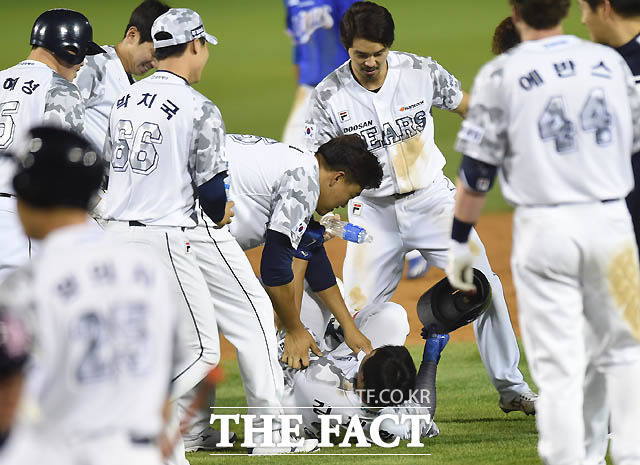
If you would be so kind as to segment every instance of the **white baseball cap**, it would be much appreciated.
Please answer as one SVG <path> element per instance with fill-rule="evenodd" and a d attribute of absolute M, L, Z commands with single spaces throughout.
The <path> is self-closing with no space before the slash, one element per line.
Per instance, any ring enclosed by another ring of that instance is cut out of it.
<path fill-rule="evenodd" d="M 153 39 L 154 48 L 159 48 L 186 43 L 198 38 L 205 38 L 206 41 L 214 45 L 218 43 L 217 38 L 205 31 L 202 19 L 199 14 L 190 9 L 184 8 L 171 8 L 165 13 L 158 17 L 154 22 L 151 29 L 151 35 Z M 154 36 L 159 32 L 165 32 L 171 35 L 171 38 L 157 40 Z"/>

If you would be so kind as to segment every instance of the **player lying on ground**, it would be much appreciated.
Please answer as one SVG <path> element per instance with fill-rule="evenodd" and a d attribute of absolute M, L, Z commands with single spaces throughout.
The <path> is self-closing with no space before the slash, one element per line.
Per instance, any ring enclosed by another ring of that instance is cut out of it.
<path fill-rule="evenodd" d="M 421 422 L 420 437 L 433 437 L 440 433 L 433 420 L 436 409 L 436 372 L 441 353 L 449 339 L 449 332 L 469 323 L 487 310 L 492 290 L 483 274 L 476 270 L 475 282 L 479 286 L 476 295 L 466 298 L 453 290 L 445 278 L 423 294 L 418 305 L 418 315 L 427 329 L 423 328 L 422 335 L 426 340 L 421 363 L 417 375 L 412 358 L 404 345 L 409 329 L 406 311 L 400 305 L 390 302 L 369 304 L 353 316 L 355 324 L 371 341 L 374 349 L 370 354 L 355 353 L 343 342 L 329 350 L 334 345 L 325 341 L 324 332 L 331 314 L 330 309 L 322 303 L 307 285 L 303 299 L 301 319 L 326 353 L 320 357 L 313 357 L 308 368 L 301 371 L 294 371 L 283 365 L 286 385 L 285 405 L 291 406 L 289 413 L 301 414 L 306 432 L 320 438 L 320 414 L 342 415 L 345 429 L 353 415 L 359 416 L 367 434 L 373 420 L 381 414 L 428 414 L 431 421 Z M 409 421 L 399 424 L 384 419 L 381 427 L 385 441 L 393 441 L 394 437 L 409 439 L 411 432 Z M 294 409 L 301 406 L 308 406 L 313 408 Z"/>

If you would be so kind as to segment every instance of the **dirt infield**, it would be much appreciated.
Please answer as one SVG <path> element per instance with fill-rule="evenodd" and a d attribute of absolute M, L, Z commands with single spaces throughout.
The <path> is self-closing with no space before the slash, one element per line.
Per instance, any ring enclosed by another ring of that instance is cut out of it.
<path fill-rule="evenodd" d="M 484 215 L 476 226 L 486 248 L 493 270 L 501 279 L 514 328 L 518 335 L 517 309 L 509 262 L 511 249 L 512 221 L 512 213 L 497 213 Z M 421 294 L 445 275 L 440 269 L 431 269 L 424 278 L 414 280 L 402 279 L 398 288 L 392 300 L 402 305 L 408 312 L 411 330 L 406 344 L 413 344 L 421 341 L 420 332 L 421 326 L 416 313 L 416 303 Z M 332 262 L 337 275 L 341 277 L 341 265 L 344 259 L 346 246 L 345 241 L 338 239 L 331 239 L 325 246 Z M 452 333 L 452 341 L 473 340 L 474 336 L 471 326 L 467 326 Z M 248 255 L 255 272 L 258 272 L 261 248 L 249 251 Z M 222 340 L 222 359 L 234 358 L 235 354 L 233 348 L 226 340 Z"/>

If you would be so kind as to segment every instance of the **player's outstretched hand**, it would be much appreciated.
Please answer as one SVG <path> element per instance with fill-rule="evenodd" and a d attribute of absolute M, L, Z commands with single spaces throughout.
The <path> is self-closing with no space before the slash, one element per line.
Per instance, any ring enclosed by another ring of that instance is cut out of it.
<path fill-rule="evenodd" d="M 354 324 L 352 328 L 343 328 L 345 342 L 354 353 L 357 354 L 362 350 L 365 354 L 369 354 L 373 349 L 370 341 Z"/>
<path fill-rule="evenodd" d="M 232 209 L 234 205 L 234 201 L 228 201 L 225 206 L 225 214 L 223 218 L 220 222 L 216 223 L 217 225 L 216 229 L 219 229 L 228 224 L 231 222 L 231 218 L 235 215 Z"/>
<path fill-rule="evenodd" d="M 445 270 L 451 286 L 465 292 L 475 292 L 476 288 L 473 282 L 473 273 L 472 264 L 475 259 L 470 247 L 469 242 L 461 243 L 451 239 L 449 244 L 448 257 L 448 262 Z"/>
<path fill-rule="evenodd" d="M 297 370 L 309 366 L 309 348 L 315 354 L 319 356 L 323 355 L 319 349 L 310 333 L 303 327 L 298 328 L 300 329 L 288 330 L 285 334 L 284 349 L 282 361 L 291 367 Z"/>

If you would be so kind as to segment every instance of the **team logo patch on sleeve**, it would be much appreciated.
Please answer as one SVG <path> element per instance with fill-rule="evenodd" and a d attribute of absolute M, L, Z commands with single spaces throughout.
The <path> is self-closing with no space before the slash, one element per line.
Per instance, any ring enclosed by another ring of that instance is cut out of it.
<path fill-rule="evenodd" d="M 345 122 L 350 120 L 350 116 L 348 112 L 349 111 L 340 111 L 339 113 L 339 117 L 341 122 Z"/>
<path fill-rule="evenodd" d="M 484 128 L 481 127 L 468 121 L 464 121 L 458 136 L 459 140 L 460 140 L 474 144 L 480 144 L 484 136 Z"/>

